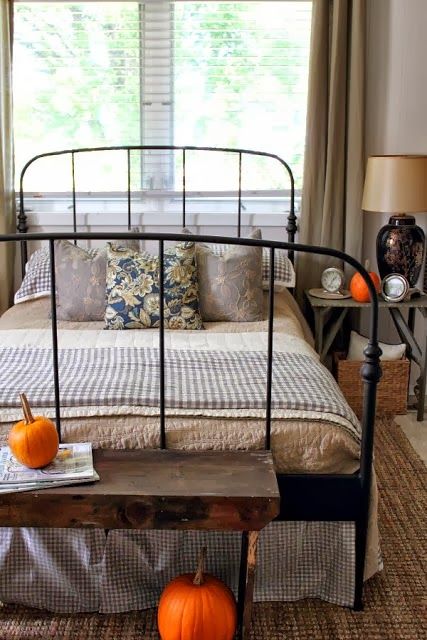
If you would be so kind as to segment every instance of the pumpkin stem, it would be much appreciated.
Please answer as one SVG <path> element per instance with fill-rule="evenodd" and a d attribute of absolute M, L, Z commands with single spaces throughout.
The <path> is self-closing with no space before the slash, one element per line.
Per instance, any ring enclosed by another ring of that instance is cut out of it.
<path fill-rule="evenodd" d="M 35 421 L 27 398 L 25 393 L 21 393 L 20 396 L 21 403 L 24 415 L 26 422 L 26 424 L 30 424 L 34 422 Z"/>
<path fill-rule="evenodd" d="M 204 581 L 203 578 L 204 567 L 206 558 L 207 548 L 206 546 L 201 549 L 201 550 L 199 558 L 198 567 L 193 582 L 194 585 L 198 586 L 202 585 Z"/>

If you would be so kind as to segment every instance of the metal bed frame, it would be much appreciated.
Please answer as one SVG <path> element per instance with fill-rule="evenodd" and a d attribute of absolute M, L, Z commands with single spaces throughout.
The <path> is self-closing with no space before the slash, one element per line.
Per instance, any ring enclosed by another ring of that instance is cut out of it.
<path fill-rule="evenodd" d="M 376 389 L 381 373 L 379 359 L 381 352 L 378 346 L 378 303 L 375 289 L 364 267 L 352 257 L 336 249 L 295 243 L 296 224 L 294 179 L 289 165 L 277 155 L 249 150 L 187 146 L 142 146 L 131 146 L 87 148 L 65 150 L 41 154 L 31 159 L 22 170 L 20 181 L 20 208 L 18 218 L 18 233 L 0 236 L 0 242 L 20 242 L 23 274 L 27 257 L 27 241 L 49 241 L 51 284 L 51 312 L 53 371 L 57 431 L 61 434 L 60 387 L 59 383 L 55 267 L 55 241 L 60 239 L 77 240 L 124 240 L 129 238 L 158 241 L 160 274 L 159 282 L 160 296 L 159 358 L 160 364 L 160 447 L 166 449 L 165 414 L 165 357 L 163 308 L 164 276 L 163 272 L 164 246 L 165 241 L 182 241 L 183 235 L 175 233 L 156 233 L 130 232 L 132 220 L 130 174 L 130 152 L 150 150 L 178 151 L 182 153 L 183 165 L 182 188 L 182 227 L 186 222 L 186 153 L 193 151 L 219 152 L 237 154 L 239 171 L 237 195 L 237 238 L 205 235 L 192 235 L 191 239 L 197 242 L 268 247 L 270 254 L 268 317 L 268 342 L 266 392 L 266 421 L 265 448 L 270 449 L 273 346 L 274 278 L 275 252 L 280 249 L 287 250 L 292 262 L 295 252 L 324 255 L 342 260 L 361 274 L 370 292 L 370 334 L 361 373 L 364 384 L 364 400 L 362 418 L 362 437 L 359 470 L 353 474 L 276 474 L 282 498 L 279 520 L 304 521 L 351 521 L 355 523 L 355 577 L 354 610 L 363 609 L 362 595 L 372 474 Z M 127 158 L 127 220 L 128 232 L 105 233 L 99 232 L 81 232 L 77 231 L 76 202 L 75 159 L 78 154 L 98 151 L 124 151 Z M 287 242 L 241 238 L 242 186 L 242 159 L 247 155 L 273 158 L 282 165 L 290 181 L 290 210 L 287 216 Z M 29 166 L 40 158 L 69 154 L 71 160 L 73 233 L 28 233 L 26 212 L 24 206 L 24 177 Z"/>

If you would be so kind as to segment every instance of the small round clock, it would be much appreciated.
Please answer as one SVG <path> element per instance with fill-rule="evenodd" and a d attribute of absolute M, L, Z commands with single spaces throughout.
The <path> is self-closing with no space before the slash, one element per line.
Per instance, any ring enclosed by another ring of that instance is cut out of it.
<path fill-rule="evenodd" d="M 409 283 L 405 276 L 397 273 L 387 275 L 382 281 L 381 290 L 383 298 L 388 302 L 399 302 L 405 299 L 409 292 Z"/>
<path fill-rule="evenodd" d="M 344 288 L 345 278 L 344 272 L 340 269 L 335 267 L 331 267 L 324 270 L 321 277 L 321 284 L 324 290 L 329 293 L 338 294 L 342 292 Z"/>

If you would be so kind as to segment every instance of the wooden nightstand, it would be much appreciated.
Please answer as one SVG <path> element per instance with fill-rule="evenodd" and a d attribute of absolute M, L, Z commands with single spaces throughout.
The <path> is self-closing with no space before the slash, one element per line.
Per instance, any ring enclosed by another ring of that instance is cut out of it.
<path fill-rule="evenodd" d="M 421 371 L 414 390 L 417 398 L 417 420 L 422 421 L 424 417 L 425 394 L 426 390 L 427 360 L 427 295 L 423 294 L 409 301 L 388 303 L 380 297 L 378 299 L 379 307 L 387 309 L 391 316 L 401 339 L 407 345 L 407 356 L 411 362 L 415 362 Z M 369 308 L 369 303 L 359 303 L 351 298 L 334 300 L 317 298 L 305 291 L 306 296 L 314 313 L 315 323 L 315 348 L 323 362 L 349 310 Z M 416 339 L 414 333 L 416 310 L 420 313 L 423 319 L 424 333 L 423 340 L 424 348 L 422 348 Z M 407 320 L 403 313 L 407 311 Z"/>

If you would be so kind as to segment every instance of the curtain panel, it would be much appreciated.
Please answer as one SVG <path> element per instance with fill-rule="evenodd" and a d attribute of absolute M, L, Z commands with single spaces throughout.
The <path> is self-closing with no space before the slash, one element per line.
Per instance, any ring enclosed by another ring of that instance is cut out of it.
<path fill-rule="evenodd" d="M 299 238 L 301 242 L 332 247 L 346 252 L 360 260 L 362 250 L 362 227 L 361 204 L 365 164 L 364 145 L 366 0 L 314 0 L 313 7 L 306 138 L 302 201 Z M 297 266 L 298 292 L 301 300 L 304 289 L 320 285 L 320 272 L 333 262 L 331 258 L 299 254 Z"/>
<path fill-rule="evenodd" d="M 13 5 L 12 0 L 0 0 L 0 234 L 9 233 L 15 231 L 15 205 L 13 161 L 12 110 L 12 25 Z M 13 293 L 14 249 L 11 243 L 1 243 L 0 248 L 0 313 L 7 309 L 11 302 Z"/>

